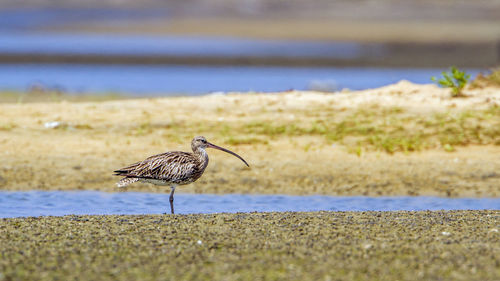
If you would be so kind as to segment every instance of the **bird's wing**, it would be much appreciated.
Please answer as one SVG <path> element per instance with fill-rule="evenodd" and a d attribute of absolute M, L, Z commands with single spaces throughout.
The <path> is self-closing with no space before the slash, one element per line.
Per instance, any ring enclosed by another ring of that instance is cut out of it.
<path fill-rule="evenodd" d="M 197 169 L 197 165 L 196 158 L 191 154 L 184 152 L 174 151 L 176 152 L 168 152 L 152 156 L 146 159 L 119 170 L 115 171 L 116 175 L 131 177 L 147 178 L 152 179 L 157 179 L 171 181 L 180 181 L 184 180 L 191 174 L 193 170 Z"/>

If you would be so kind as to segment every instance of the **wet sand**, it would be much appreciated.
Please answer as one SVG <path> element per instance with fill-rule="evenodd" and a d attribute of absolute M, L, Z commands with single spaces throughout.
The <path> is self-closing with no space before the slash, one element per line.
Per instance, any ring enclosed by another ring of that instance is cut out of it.
<path fill-rule="evenodd" d="M 451 98 L 449 91 L 432 85 L 418 85 L 402 82 L 382 88 L 356 92 L 322 93 L 317 92 L 245 93 L 217 94 L 198 97 L 189 97 L 77 102 L 64 101 L 64 96 L 57 97 L 55 102 L 0 103 L 0 190 L 89 190 L 118 191 L 112 171 L 155 154 L 171 150 L 190 151 L 190 140 L 197 135 L 203 135 L 216 144 L 229 148 L 245 158 L 252 168 L 247 168 L 236 158 L 222 152 L 209 150 L 210 163 L 202 178 L 194 184 L 179 188 L 179 192 L 200 193 L 322 194 L 331 195 L 420 195 L 463 197 L 499 197 L 500 145 L 499 88 L 467 89 L 467 98 Z M 169 189 L 145 184 L 135 184 L 126 190 L 161 192 L 169 192 Z"/>
<path fill-rule="evenodd" d="M 1 247 L 0 280 L 169 280 L 484 280 L 500 280 L 500 256 L 499 211 L 439 211 L 435 212 L 341 212 L 220 214 L 204 215 L 110 216 L 81 216 L 47 217 L 0 220 L 0 243 Z"/>

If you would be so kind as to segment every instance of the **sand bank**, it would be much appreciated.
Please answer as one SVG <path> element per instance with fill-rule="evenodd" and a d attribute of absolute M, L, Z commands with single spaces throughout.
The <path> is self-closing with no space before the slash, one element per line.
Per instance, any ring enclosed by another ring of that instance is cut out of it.
<path fill-rule="evenodd" d="M 317 92 L 245 93 L 214 94 L 200 97 L 187 97 L 87 102 L 7 103 L 0 104 L 0 188 L 8 190 L 60 190 L 87 189 L 115 191 L 113 170 L 151 155 L 170 150 L 189 150 L 192 137 L 203 134 L 212 142 L 231 149 L 244 157 L 251 165 L 250 170 L 232 156 L 210 150 L 211 161 L 204 175 L 199 181 L 179 191 L 203 193 L 273 193 L 298 194 L 367 195 L 499 196 L 500 146 L 500 91 L 497 87 L 466 91 L 467 98 L 451 98 L 449 91 L 432 85 L 417 85 L 404 82 L 377 89 L 355 92 L 321 93 Z M 152 186 L 137 184 L 131 190 L 162 192 L 166 190 Z"/>

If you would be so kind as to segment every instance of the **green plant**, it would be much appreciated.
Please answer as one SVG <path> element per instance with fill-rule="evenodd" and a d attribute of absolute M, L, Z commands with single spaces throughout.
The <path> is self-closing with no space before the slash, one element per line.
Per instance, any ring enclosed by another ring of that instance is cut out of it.
<path fill-rule="evenodd" d="M 449 88 L 452 90 L 452 97 L 462 97 L 464 96 L 462 92 L 463 89 L 467 83 L 471 75 L 465 73 L 465 71 L 460 71 L 455 67 L 451 67 L 449 72 L 445 72 L 447 71 L 442 72 L 442 77 L 438 80 L 435 76 L 430 79 L 442 87 Z"/>

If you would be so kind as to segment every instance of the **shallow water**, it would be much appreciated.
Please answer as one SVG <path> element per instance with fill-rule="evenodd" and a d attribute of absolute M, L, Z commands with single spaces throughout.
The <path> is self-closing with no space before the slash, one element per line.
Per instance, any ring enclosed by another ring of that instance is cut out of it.
<path fill-rule="evenodd" d="M 252 195 L 230 194 L 224 195 L 202 194 L 180 194 L 175 195 L 175 212 L 181 214 L 200 213 L 294 211 L 385 211 L 406 210 L 410 211 L 423 210 L 465 210 L 500 209 L 500 198 L 452 198 L 430 197 L 366 197 L 362 196 L 348 197 L 320 196 L 259 195 Z M 9 192 L 1 191 L 0 196 L 0 217 L 53 216 L 58 216 L 74 214 L 79 215 L 128 214 L 161 214 L 169 211 L 168 194 L 131 192 L 109 193 L 94 191 L 45 191 Z"/>
<path fill-rule="evenodd" d="M 444 69 L 428 68 L 331 67 L 300 67 L 189 65 L 148 65 L 62 64 L 7 64 L 0 64 L 0 90 L 26 91 L 34 86 L 71 93 L 119 93 L 137 96 L 174 95 L 193 95 L 204 94 L 216 91 L 263 91 L 310 90 L 333 91 L 345 88 L 356 90 L 379 87 L 397 82 L 404 79 L 417 83 L 431 83 L 431 76 L 439 76 Z M 391 56 L 381 44 L 363 44 L 341 41 L 298 41 L 249 39 L 222 37 L 178 36 L 117 35 L 46 33 L 0 31 L 0 54 L 18 54 L 99 55 L 117 55 L 129 57 L 160 56 L 197 58 L 201 57 L 224 58 L 271 58 L 338 59 L 346 61 L 363 58 Z M 474 77 L 481 70 L 477 69 L 465 70 Z"/>
<path fill-rule="evenodd" d="M 243 91 L 261 91 L 265 92 L 282 91 L 293 89 L 300 90 L 319 90 L 332 91 L 347 88 L 356 90 L 379 87 L 397 82 L 404 79 L 417 83 L 431 83 L 430 76 L 440 76 L 442 69 L 355 68 L 285 67 L 227 66 L 191 66 L 169 65 L 162 66 L 144 65 L 84 65 L 4 64 L 0 67 L 0 90 L 6 90 L 27 91 L 33 84 L 49 89 L 54 89 L 74 94 L 85 93 L 119 93 L 134 96 L 183 95 L 198 95 L 212 92 Z M 466 70 L 474 76 L 479 70 Z"/>

